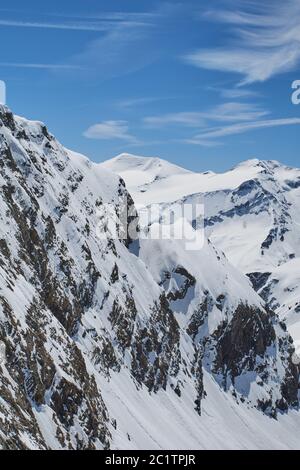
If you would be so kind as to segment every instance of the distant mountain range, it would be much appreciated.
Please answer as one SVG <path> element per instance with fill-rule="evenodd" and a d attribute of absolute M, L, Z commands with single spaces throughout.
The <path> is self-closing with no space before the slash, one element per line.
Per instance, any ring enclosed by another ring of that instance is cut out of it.
<path fill-rule="evenodd" d="M 103 167 L 108 168 L 122 176 L 135 201 L 144 204 L 157 203 L 192 202 L 202 195 L 204 203 L 206 235 L 216 246 L 224 252 L 227 258 L 236 268 L 249 277 L 255 289 L 271 309 L 275 311 L 287 324 L 289 330 L 300 350 L 300 169 L 287 167 L 276 161 L 261 161 L 256 159 L 245 161 L 226 173 L 217 174 L 212 172 L 196 173 L 175 166 L 157 158 L 145 158 L 123 154 L 104 163 Z"/>

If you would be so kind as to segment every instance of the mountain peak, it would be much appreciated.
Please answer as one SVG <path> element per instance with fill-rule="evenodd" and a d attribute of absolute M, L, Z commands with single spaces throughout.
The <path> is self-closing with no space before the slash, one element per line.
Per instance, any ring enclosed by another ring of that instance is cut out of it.
<path fill-rule="evenodd" d="M 53 139 L 53 137 L 49 132 L 46 126 L 43 122 L 35 120 L 30 120 L 24 117 L 19 116 L 13 113 L 9 107 L 5 105 L 1 104 L 0 107 L 0 127 L 4 126 L 6 128 L 14 135 L 15 133 L 17 138 L 21 136 L 28 141 L 32 138 L 39 138 L 42 136 L 49 140 L 49 141 Z"/>
<path fill-rule="evenodd" d="M 0 114 L 10 111 L 8 107 L 4 104 L 0 103 Z"/>
<path fill-rule="evenodd" d="M 235 168 L 233 169 L 249 167 L 248 168 L 260 167 L 264 169 L 272 170 L 279 167 L 283 167 L 283 165 L 279 162 L 275 160 L 261 160 L 257 158 L 252 158 L 239 163 L 239 164 L 234 167 Z"/>
<path fill-rule="evenodd" d="M 144 176 L 147 172 L 147 177 L 144 183 L 160 179 L 179 174 L 186 174 L 193 173 L 188 170 L 157 157 L 148 157 L 138 156 L 126 153 L 121 154 L 100 164 L 103 167 L 109 169 L 118 174 L 123 175 L 121 173 L 134 172 L 139 174 L 139 183 L 144 180 L 145 176 Z"/>
<path fill-rule="evenodd" d="M 128 165 L 129 166 L 145 166 L 150 167 L 148 166 L 166 167 L 175 169 L 180 172 L 188 172 L 190 171 L 169 162 L 169 161 L 162 159 L 158 157 L 152 157 L 140 156 L 132 154 L 126 153 L 122 153 L 104 163 L 114 162 L 113 163 L 117 162 L 124 166 Z"/>

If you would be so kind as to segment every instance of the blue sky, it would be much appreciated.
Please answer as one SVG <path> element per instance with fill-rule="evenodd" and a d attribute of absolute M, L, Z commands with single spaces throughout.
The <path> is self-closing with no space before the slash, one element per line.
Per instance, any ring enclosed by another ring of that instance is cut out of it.
<path fill-rule="evenodd" d="M 119 1 L 84 0 L 42 2 L 34 0 L 8 2 L 2 0 L 0 11 L 0 39 L 1 43 L 0 78 L 7 83 L 7 104 L 16 113 L 32 119 L 42 120 L 64 145 L 87 155 L 98 162 L 124 152 L 150 156 L 158 156 L 192 169 L 222 171 L 247 158 L 276 159 L 291 165 L 299 166 L 299 152 L 300 106 L 291 104 L 292 82 L 300 78 L 300 0 L 278 1 L 234 0 L 192 1 L 123 0 Z"/>

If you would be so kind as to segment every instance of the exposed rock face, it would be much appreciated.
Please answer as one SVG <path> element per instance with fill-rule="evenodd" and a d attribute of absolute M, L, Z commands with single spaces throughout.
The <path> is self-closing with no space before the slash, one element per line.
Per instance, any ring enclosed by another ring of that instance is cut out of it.
<path fill-rule="evenodd" d="M 298 276 L 300 261 L 299 241 L 300 237 L 299 224 L 299 180 L 300 170 L 296 168 L 291 168 L 274 161 L 262 161 L 255 160 L 244 163 L 231 171 L 236 174 L 244 169 L 248 174 L 255 173 L 254 177 L 245 181 L 236 188 L 212 192 L 205 195 L 207 215 L 207 233 L 216 245 L 224 251 L 231 261 L 249 277 L 254 288 L 267 304 L 269 309 L 273 310 L 286 322 L 295 341 L 299 345 L 299 321 L 299 306 L 300 280 Z M 226 227 L 226 236 L 222 237 L 225 230 L 221 227 Z"/>
<path fill-rule="evenodd" d="M 138 329 L 132 349 L 133 357 L 133 374 L 136 379 L 146 384 L 150 391 L 157 391 L 161 388 L 166 390 L 169 378 L 177 376 L 180 370 L 181 363 L 180 342 L 180 335 L 179 326 L 163 293 L 159 300 L 152 309 L 148 324 L 142 329 Z"/>
<path fill-rule="evenodd" d="M 213 372 L 217 374 L 221 373 L 224 378 L 224 389 L 231 385 L 239 389 L 235 379 L 249 373 L 255 373 L 259 382 L 266 385 L 272 381 L 273 370 L 276 366 L 275 357 L 271 354 L 277 349 L 283 363 L 285 371 L 281 388 L 282 396 L 278 399 L 271 389 L 268 400 L 259 400 L 259 405 L 263 410 L 276 415 L 276 408 L 286 409 L 290 406 L 296 406 L 298 402 L 298 390 L 299 372 L 292 362 L 290 357 L 286 357 L 286 350 L 288 346 L 284 341 L 291 342 L 291 338 L 285 338 L 285 331 L 281 324 L 276 324 L 276 320 L 272 312 L 265 313 L 247 306 L 239 305 L 230 322 L 221 326 L 214 335 L 217 342 L 215 360 L 213 364 Z"/>
<path fill-rule="evenodd" d="M 102 223 L 108 205 L 119 217 L 125 199 L 129 200 L 129 222 L 139 224 L 134 204 L 120 178 L 61 146 L 42 123 L 30 122 L 15 116 L 6 107 L 0 107 L 0 340 L 6 345 L 6 359 L 0 366 L 0 447 L 14 449 L 30 448 L 97 449 L 110 448 L 118 424 L 114 417 L 114 409 L 107 406 L 102 397 L 101 385 L 123 374 L 138 388 L 153 394 L 170 393 L 179 397 L 192 380 L 193 386 L 190 391 L 196 412 L 201 415 L 201 402 L 205 397 L 203 378 L 204 368 L 227 391 L 272 415 L 297 405 L 298 368 L 291 363 L 293 348 L 289 335 L 280 325 L 275 315 L 268 313 L 246 280 L 230 270 L 224 257 L 211 246 L 204 247 L 203 257 L 195 260 L 197 269 L 193 269 L 188 260 L 173 258 L 173 266 L 163 266 L 158 275 L 142 253 L 133 253 L 130 236 L 122 240 L 112 238 L 109 227 Z M 169 252 L 159 251 L 150 243 L 153 259 L 169 260 Z M 205 276 L 209 266 L 212 280 L 218 274 L 217 288 L 209 281 L 207 286 L 200 277 L 202 271 Z M 261 379 L 263 393 L 248 392 Z M 234 296 L 227 288 L 231 281 L 241 292 Z"/>

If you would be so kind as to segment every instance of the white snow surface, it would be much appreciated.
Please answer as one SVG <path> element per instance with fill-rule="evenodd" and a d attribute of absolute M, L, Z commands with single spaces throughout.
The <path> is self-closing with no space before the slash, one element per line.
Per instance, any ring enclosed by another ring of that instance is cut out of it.
<path fill-rule="evenodd" d="M 187 387 L 182 397 L 178 397 L 162 391 L 157 394 L 150 394 L 144 389 L 137 391 L 126 374 L 116 374 L 109 383 L 101 381 L 101 388 L 104 398 L 110 409 L 114 410 L 118 425 L 117 430 L 113 430 L 113 449 L 126 449 L 130 450 L 139 449 L 155 450 L 166 449 L 189 450 L 197 449 L 204 450 L 277 450 L 300 449 L 299 429 L 300 423 L 300 413 L 294 410 L 287 414 L 280 414 L 277 420 L 271 419 L 251 407 L 238 405 L 233 398 L 222 390 L 209 374 L 204 373 L 204 382 L 207 396 L 202 403 L 202 412 L 200 418 L 193 410 L 193 400 Z"/>
<path fill-rule="evenodd" d="M 109 169 L 118 174 L 125 180 L 128 188 L 134 197 L 136 204 L 145 204 L 173 202 L 186 196 L 196 193 L 221 190 L 227 189 L 230 181 L 230 188 L 234 189 L 240 185 L 248 176 L 255 177 L 259 171 L 251 162 L 256 162 L 256 160 L 251 161 L 241 165 L 234 170 L 229 171 L 223 174 L 217 174 L 212 172 L 196 173 L 174 165 L 162 159 L 149 157 L 138 157 L 128 154 L 122 154 L 117 157 L 106 161 L 100 164 L 101 167 Z"/>

